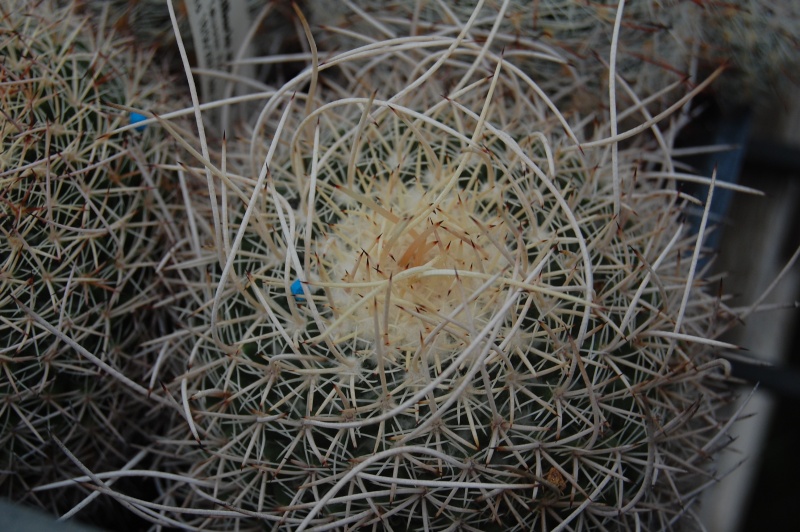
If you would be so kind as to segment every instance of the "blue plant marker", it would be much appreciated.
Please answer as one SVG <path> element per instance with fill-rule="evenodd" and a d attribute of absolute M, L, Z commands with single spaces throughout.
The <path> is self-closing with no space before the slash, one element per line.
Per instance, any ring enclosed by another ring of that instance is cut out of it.
<path fill-rule="evenodd" d="M 147 117 L 139 113 L 133 112 L 130 114 L 129 123 L 132 125 L 147 120 Z M 147 125 L 143 124 L 135 128 L 136 131 L 142 131 L 146 129 Z"/>
<path fill-rule="evenodd" d="M 306 298 L 302 297 L 303 293 L 303 289 L 301 281 L 297 278 L 292 284 L 290 288 L 292 294 L 298 302 L 304 302 Z"/>

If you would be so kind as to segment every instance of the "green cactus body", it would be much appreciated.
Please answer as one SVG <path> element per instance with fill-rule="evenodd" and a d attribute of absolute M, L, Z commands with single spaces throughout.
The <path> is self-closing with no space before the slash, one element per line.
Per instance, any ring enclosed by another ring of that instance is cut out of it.
<path fill-rule="evenodd" d="M 319 68 L 320 83 L 308 104 L 300 91 L 309 85 L 310 70 L 286 84 L 270 101 L 241 152 L 253 148 L 261 176 L 226 180 L 229 219 L 217 223 L 223 242 L 206 219 L 206 246 L 172 265 L 175 285 L 197 296 L 174 313 L 190 332 L 174 344 L 189 366 L 172 388 L 187 410 L 189 427 L 177 427 L 164 444 L 176 456 L 193 456 L 196 462 L 187 475 L 203 485 L 168 492 L 162 500 L 192 526 L 348 529 L 511 530 L 664 528 L 678 519 L 696 496 L 694 489 L 712 478 L 704 465 L 723 424 L 717 409 L 727 401 L 724 366 L 707 345 L 722 323 L 718 302 L 689 274 L 696 241 L 679 223 L 682 199 L 653 176 L 670 158 L 649 137 L 635 137 L 620 148 L 615 166 L 621 177 L 620 212 L 615 214 L 614 174 L 607 122 L 554 112 L 563 101 L 543 99 L 533 81 L 486 45 L 433 36 L 421 52 L 405 50 L 403 41 L 389 41 L 327 59 Z M 195 194 L 199 221 L 210 210 Z M 180 508 L 210 507 L 209 513 L 194 516 Z"/>
<path fill-rule="evenodd" d="M 0 460 L 2 495 L 64 511 L 70 508 L 69 497 L 28 492 L 38 484 L 74 475 L 79 470 L 53 442 L 54 435 L 89 467 L 106 469 L 119 466 L 123 449 L 139 431 L 144 400 L 98 366 L 103 364 L 142 385 L 149 369 L 143 355 L 137 354 L 147 321 L 140 318 L 157 299 L 152 286 L 155 250 L 161 245 L 152 187 L 160 180 L 158 172 L 146 167 L 144 161 L 160 161 L 164 144 L 152 132 L 106 134 L 128 122 L 127 114 L 112 105 L 149 106 L 161 100 L 160 84 L 145 80 L 149 57 L 130 48 L 129 43 L 92 26 L 92 22 L 50 1 L 34 6 L 24 1 L 5 2 L 0 23 L 3 58 L 0 85 L 0 106 L 3 116 L 0 167 L 0 294 Z M 69 339 L 96 357 L 93 361 L 76 352 Z"/>

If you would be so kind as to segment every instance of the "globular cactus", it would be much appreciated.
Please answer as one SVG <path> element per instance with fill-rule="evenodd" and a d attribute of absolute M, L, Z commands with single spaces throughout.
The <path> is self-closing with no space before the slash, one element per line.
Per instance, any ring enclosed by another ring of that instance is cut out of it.
<path fill-rule="evenodd" d="M 187 196 L 193 244 L 169 266 L 175 290 L 189 296 L 172 310 L 183 331 L 171 337 L 171 350 L 187 367 L 169 386 L 187 419 L 163 440 L 159 453 L 195 460 L 180 483 L 162 487 L 161 510 L 184 526 L 209 528 L 354 529 L 472 530 L 665 529 L 682 519 L 691 521 L 698 494 L 716 479 L 707 461 L 726 444 L 727 420 L 719 410 L 730 399 L 725 362 L 714 356 L 715 336 L 730 319 L 695 267 L 704 235 L 690 235 L 680 220 L 686 197 L 667 185 L 676 178 L 668 134 L 650 122 L 651 135 L 617 134 L 604 113 L 585 116 L 561 107 L 570 95 L 543 89 L 488 41 L 460 40 L 448 34 L 373 43 L 326 58 L 280 88 L 251 127 L 251 137 L 227 154 L 227 175 L 213 171 L 205 199 L 196 191 Z M 646 123 L 650 116 L 640 107 L 627 112 Z M 256 172 L 240 163 L 250 152 Z"/>
<path fill-rule="evenodd" d="M 752 0 L 738 0 L 731 2 L 703 2 L 703 34 L 700 54 L 703 59 L 710 63 L 728 63 L 731 72 L 725 84 L 717 91 L 721 101 L 726 104 L 750 103 L 756 106 L 767 107 L 776 100 L 782 100 L 796 91 L 800 82 L 797 72 L 800 65 L 800 4 L 791 1 L 763 2 Z"/>
<path fill-rule="evenodd" d="M 113 469 L 127 462 L 126 449 L 140 441 L 146 411 L 147 375 L 152 362 L 139 347 L 147 332 L 149 310 L 158 298 L 152 281 L 163 234 L 155 187 L 160 185 L 160 172 L 147 163 L 164 161 L 167 143 L 152 131 L 109 134 L 129 122 L 129 114 L 114 105 L 149 109 L 163 100 L 166 84 L 147 70 L 151 56 L 74 12 L 74 6 L 61 7 L 57 2 L 10 1 L 0 9 L 0 40 L 4 56 L 0 69 L 0 110 L 3 114 L 0 165 L 0 447 L 1 495 L 63 513 L 87 494 L 81 490 L 30 492 L 43 483 L 75 476 L 82 471 L 55 442 L 59 441 L 88 468 Z"/>
<path fill-rule="evenodd" d="M 268 2 L 256 0 L 247 0 L 242 7 L 241 2 L 219 6 L 205 2 L 188 2 L 184 0 L 172 0 L 178 31 L 183 37 L 183 43 L 189 54 L 195 57 L 208 52 L 209 44 L 225 43 L 226 47 L 232 45 L 230 35 L 214 35 L 215 29 L 205 28 L 200 32 L 209 31 L 209 35 L 192 34 L 191 13 L 197 14 L 197 6 L 204 6 L 205 12 L 210 12 L 220 19 L 229 19 L 232 8 L 243 8 L 249 16 L 246 22 L 256 24 L 255 39 L 248 42 L 248 55 L 261 56 L 286 52 L 291 46 L 297 46 L 294 26 L 291 21 L 292 15 L 291 2 L 285 0 Z M 82 5 L 96 17 L 104 18 L 119 31 L 133 36 L 138 47 L 158 49 L 160 61 L 166 60 L 172 70 L 180 71 L 181 65 L 174 30 L 166 0 L 83 0 Z M 227 20 L 238 34 L 241 29 L 239 20 Z M 257 78 L 270 73 L 268 68 L 252 76 Z M 217 23 L 212 17 L 205 23 L 212 27 Z M 198 45 L 197 39 L 209 38 L 208 42 Z M 233 65 L 226 63 L 217 67 L 227 69 Z M 241 76 L 242 66 L 233 67 Z M 207 102 L 215 95 L 204 95 Z M 232 57 L 240 51 L 232 49 Z M 212 50 L 216 55 L 220 50 Z"/>
<path fill-rule="evenodd" d="M 140 46 L 159 48 L 164 53 L 175 53 L 175 36 L 169 14 L 166 1 L 150 0 L 88 0 L 81 3 L 88 13 L 97 18 L 105 17 L 112 26 L 118 31 L 132 35 Z M 180 29 L 188 34 L 189 30 L 188 16 L 186 2 L 175 0 L 174 5 Z"/>
<path fill-rule="evenodd" d="M 598 75 L 606 71 L 612 50 L 612 37 L 618 10 L 622 8 L 616 52 L 616 73 L 632 85 L 640 98 L 656 97 L 656 101 L 670 101 L 676 92 L 665 98 L 658 96 L 671 87 L 683 90 L 704 74 L 725 65 L 727 73 L 716 89 L 723 104 L 763 105 L 777 97 L 785 97 L 800 81 L 795 74 L 800 63 L 800 7 L 793 1 L 734 0 L 723 2 L 695 2 L 680 0 L 636 1 L 603 0 L 589 2 L 578 0 L 543 0 L 534 2 L 515 0 L 473 0 L 448 4 L 433 2 L 385 2 L 370 0 L 353 0 L 349 2 L 320 1 L 310 5 L 312 20 L 330 30 L 322 41 L 320 47 L 343 50 L 377 40 L 434 33 L 445 35 L 456 35 L 472 15 L 477 13 L 468 36 L 477 39 L 486 39 L 497 25 L 495 40 L 505 46 L 512 61 L 515 50 L 527 50 L 555 54 L 585 79 L 587 89 L 577 95 L 587 108 L 597 103 Z M 528 73 L 539 78 L 552 76 L 555 71 L 529 69 Z"/>
<path fill-rule="evenodd" d="M 585 2 L 577 0 L 545 0 L 537 2 L 514 0 L 472 0 L 451 5 L 433 2 L 377 2 L 370 0 L 355 0 L 351 2 L 319 2 L 311 6 L 311 20 L 328 30 L 320 39 L 320 49 L 346 50 L 369 42 L 429 34 L 456 36 L 470 23 L 465 39 L 481 41 L 490 38 L 505 51 L 506 59 L 522 68 L 539 83 L 560 83 L 562 90 L 572 90 L 571 107 L 588 111 L 603 103 L 602 95 L 607 94 L 608 69 L 613 50 L 615 57 L 614 72 L 631 85 L 641 99 L 654 98 L 649 104 L 654 111 L 689 87 L 687 80 L 695 74 L 692 59 L 697 51 L 694 47 L 700 32 L 697 6 L 681 1 L 641 1 L 625 3 L 619 23 L 617 41 L 613 39 L 619 2 L 615 0 Z M 545 56 L 557 60 L 548 62 L 530 61 L 530 56 Z M 581 82 L 573 86 L 575 76 L 581 78 Z"/>

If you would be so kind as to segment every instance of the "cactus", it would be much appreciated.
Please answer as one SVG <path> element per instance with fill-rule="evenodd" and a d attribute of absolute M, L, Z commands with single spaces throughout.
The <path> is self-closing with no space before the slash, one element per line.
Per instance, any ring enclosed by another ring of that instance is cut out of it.
<path fill-rule="evenodd" d="M 168 62 L 171 69 L 179 71 L 181 66 L 173 27 L 166 0 L 85 0 L 85 7 L 97 18 L 105 18 L 119 31 L 133 36 L 138 46 L 157 49 L 161 60 Z M 250 52 L 254 55 L 266 55 L 279 53 L 295 43 L 291 21 L 291 13 L 290 2 L 264 2 L 257 0 L 247 0 L 247 11 L 259 28 L 257 35 L 268 35 L 269 39 L 259 39 L 250 43 L 254 49 Z M 172 0 L 179 32 L 183 37 L 184 44 L 189 54 L 198 54 L 194 38 L 190 38 L 191 28 L 189 13 L 196 3 L 188 3 L 184 0 Z M 228 7 L 224 6 L 216 11 L 221 17 Z M 269 73 L 268 67 L 264 72 Z"/>
<path fill-rule="evenodd" d="M 730 71 L 716 87 L 720 102 L 731 105 L 750 104 L 761 105 L 777 96 L 785 96 L 800 83 L 796 75 L 800 53 L 800 7 L 793 1 L 764 2 L 756 0 L 736 0 L 724 2 L 692 2 L 680 0 L 621 2 L 613 0 L 587 2 L 575 0 L 509 1 L 485 0 L 470 31 L 473 37 L 485 39 L 497 21 L 499 32 L 495 39 L 509 50 L 535 50 L 556 55 L 586 78 L 588 89 L 578 95 L 587 107 L 597 104 L 596 91 L 598 75 L 606 71 L 617 9 L 622 7 L 616 72 L 632 84 L 641 99 L 660 93 L 673 84 L 698 77 L 698 70 L 708 73 L 724 64 Z M 456 35 L 480 3 L 476 0 L 447 4 L 432 2 L 377 2 L 370 0 L 354 0 L 348 3 L 323 1 L 310 4 L 312 20 L 330 30 L 320 46 L 339 50 L 352 48 L 371 41 L 433 32 Z M 527 70 L 540 78 L 553 75 L 554 70 Z"/>
<path fill-rule="evenodd" d="M 21 0 L 3 3 L 0 31 L 4 60 L 0 66 L 0 109 L 3 113 L 0 176 L 0 378 L 0 462 L 2 495 L 62 513 L 87 495 L 81 488 L 64 491 L 31 492 L 37 485 L 74 476 L 82 471 L 55 442 L 59 442 L 91 469 L 114 469 L 127 461 L 126 452 L 143 440 L 141 423 L 148 418 L 144 385 L 152 362 L 140 346 L 149 325 L 149 310 L 158 298 L 152 280 L 163 237 L 155 187 L 160 184 L 160 172 L 146 164 L 166 159 L 164 138 L 151 131 L 109 134 L 129 122 L 129 114 L 115 105 L 148 109 L 164 100 L 166 84 L 147 72 L 150 54 L 132 49 L 128 42 L 57 2 L 28 3 Z"/>
<path fill-rule="evenodd" d="M 776 99 L 782 99 L 796 91 L 800 81 L 796 73 L 800 64 L 800 5 L 796 2 L 787 1 L 775 2 L 761 2 L 750 0 L 739 0 L 732 2 L 710 2 L 704 5 L 703 43 L 700 54 L 709 62 L 730 63 L 731 71 L 728 82 L 718 92 L 721 101 L 726 104 L 751 103 L 762 107 Z"/>
<path fill-rule="evenodd" d="M 607 117 L 568 111 L 562 82 L 541 86 L 497 51 L 494 42 L 459 41 L 445 33 L 408 45 L 412 38 L 380 42 L 331 56 L 288 82 L 268 101 L 247 138 L 227 154 L 227 179 L 214 172 L 205 198 L 196 190 L 186 196 L 189 217 L 195 216 L 190 245 L 170 266 L 174 291 L 190 295 L 172 310 L 183 333 L 171 336 L 170 350 L 186 363 L 185 372 L 168 387 L 185 409 L 186 426 L 175 426 L 159 446 L 161 455 L 194 460 L 179 482 L 161 486 L 160 509 L 183 526 L 221 529 L 273 527 L 298 530 L 375 528 L 433 530 L 666 529 L 681 519 L 691 521 L 699 492 L 717 477 L 706 461 L 725 445 L 728 425 L 719 408 L 730 400 L 725 362 L 715 357 L 716 337 L 731 318 L 695 268 L 705 234 L 690 235 L 679 220 L 687 197 L 664 186 L 678 177 L 669 152 L 672 133 L 650 124 L 652 135 L 616 134 Z M 651 116 L 640 106 L 620 111 L 647 123 Z M 532 53 L 524 60 L 549 62 Z"/>
<path fill-rule="evenodd" d="M 615 72 L 633 86 L 641 99 L 659 96 L 656 102 L 669 102 L 688 85 L 684 82 L 695 74 L 691 60 L 699 31 L 697 8 L 690 2 L 671 1 L 665 2 L 641 1 L 625 3 L 619 27 L 618 45 L 612 45 L 618 1 L 583 2 L 572 0 L 546 0 L 537 2 L 488 0 L 484 2 L 470 1 L 448 5 L 432 2 L 376 2 L 369 0 L 356 0 L 352 2 L 319 2 L 312 6 L 311 19 L 328 30 L 320 40 L 320 48 L 338 50 L 349 49 L 372 41 L 431 33 L 454 36 L 459 34 L 468 21 L 472 20 L 467 38 L 479 40 L 490 38 L 505 49 L 507 60 L 516 63 L 539 82 L 551 80 L 569 84 L 576 74 L 582 78 L 576 89 L 571 107 L 579 106 L 587 112 L 603 102 L 599 95 L 607 93 L 606 82 L 612 48 L 616 48 Z M 548 63 L 528 61 L 535 53 L 557 59 Z M 680 90 L 665 95 L 670 87 Z"/>

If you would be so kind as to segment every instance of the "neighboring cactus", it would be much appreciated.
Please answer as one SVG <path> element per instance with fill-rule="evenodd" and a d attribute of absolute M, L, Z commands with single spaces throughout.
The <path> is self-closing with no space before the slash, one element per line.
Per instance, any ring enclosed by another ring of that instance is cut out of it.
<path fill-rule="evenodd" d="M 800 68 L 800 3 L 790 0 L 769 2 L 757 0 L 738 0 L 725 2 L 706 2 L 701 4 L 703 8 L 703 35 L 701 57 L 711 63 L 729 63 L 731 68 L 730 80 L 718 91 L 720 100 L 727 104 L 751 103 L 757 106 L 766 106 L 775 100 L 784 98 L 800 87 L 800 77 L 797 73 Z"/>
<path fill-rule="evenodd" d="M 107 17 L 108 21 L 117 31 L 126 32 L 134 36 L 138 45 L 156 48 L 163 52 L 177 55 L 177 49 L 173 27 L 169 14 L 167 0 L 84 0 L 83 3 L 95 17 Z M 186 35 L 190 33 L 186 1 L 182 0 L 172 0 L 181 33 Z"/>
<path fill-rule="evenodd" d="M 718 86 L 721 102 L 736 104 L 763 104 L 765 100 L 786 94 L 800 83 L 795 73 L 800 65 L 800 3 L 793 1 L 734 0 L 723 2 L 695 2 L 683 0 L 639 0 L 625 2 L 620 27 L 616 72 L 634 86 L 639 97 L 643 99 L 665 90 L 669 85 L 697 75 L 696 69 L 709 72 L 725 64 L 730 71 Z M 578 95 L 588 107 L 597 102 L 596 87 L 610 59 L 612 36 L 619 0 L 582 1 L 578 0 L 542 0 L 534 2 L 522 0 L 485 0 L 469 34 L 484 39 L 499 19 L 499 33 L 495 40 L 505 46 L 512 60 L 515 50 L 532 50 L 559 56 L 589 82 L 588 89 Z M 423 1 L 393 2 L 354 0 L 350 3 L 323 0 L 309 5 L 313 21 L 331 30 L 321 43 L 322 47 L 340 50 L 362 45 L 369 41 L 429 33 L 455 36 L 474 12 L 479 1 L 471 0 L 449 4 Z M 539 81 L 554 74 L 552 70 L 531 69 L 527 71 Z"/>
<path fill-rule="evenodd" d="M 328 30 L 320 40 L 321 49 L 346 50 L 376 40 L 430 34 L 456 37 L 474 14 L 466 39 L 480 41 L 489 38 L 497 25 L 497 32 L 492 38 L 498 47 L 503 46 L 507 60 L 517 64 L 539 83 L 560 83 L 563 89 L 574 91 L 572 107 L 578 105 L 588 112 L 602 102 L 607 90 L 608 72 L 618 1 L 545 0 L 534 2 L 519 0 L 489 0 L 481 2 L 470 0 L 453 4 L 420 1 L 404 2 L 378 2 L 371 0 L 358 0 L 348 3 L 323 1 L 311 5 L 311 20 Z M 672 101 L 675 95 L 686 91 L 682 83 L 693 74 L 691 61 L 693 43 L 699 33 L 695 5 L 677 0 L 664 2 L 643 0 L 626 3 L 619 30 L 615 72 L 634 87 L 636 94 L 643 99 L 658 93 L 660 102 Z M 575 75 L 581 77 L 581 83 L 571 86 Z M 674 91 L 662 94 L 671 84 Z M 542 56 L 550 58 L 548 62 L 541 61 Z M 538 54 L 539 60 L 531 61 Z"/>
<path fill-rule="evenodd" d="M 253 527 L 345 529 L 371 528 L 431 530 L 665 529 L 681 518 L 692 519 L 692 505 L 704 486 L 715 481 L 706 461 L 727 442 L 719 407 L 727 403 L 726 364 L 714 356 L 712 339 L 728 322 L 719 299 L 706 291 L 693 266 L 701 245 L 680 224 L 683 196 L 663 186 L 673 167 L 666 131 L 616 144 L 606 118 L 558 110 L 569 95 L 544 100 L 534 82 L 495 51 L 497 43 L 455 42 L 451 34 L 431 37 L 419 53 L 400 39 L 325 58 L 316 80 L 313 68 L 287 83 L 266 105 L 242 151 L 253 151 L 258 179 L 230 153 L 228 180 L 216 182 L 213 200 L 192 192 L 194 245 L 170 265 L 175 291 L 192 295 L 173 310 L 184 332 L 170 337 L 187 370 L 169 386 L 186 411 L 188 427 L 175 427 L 158 452 L 196 461 L 185 476 L 188 486 L 162 486 L 162 510 L 185 525 L 226 530 Z M 217 208 L 224 188 L 227 211 Z"/>
<path fill-rule="evenodd" d="M 167 95 L 165 82 L 146 72 L 151 54 L 134 50 L 128 43 L 57 2 L 30 2 L 13 0 L 0 7 L 0 40 L 4 56 L 0 68 L 0 111 L 3 115 L 0 166 L 0 392 L 0 495 L 62 513 L 86 495 L 80 491 L 30 493 L 31 489 L 45 482 L 71 477 L 82 472 L 54 442 L 56 438 L 91 469 L 114 469 L 127 461 L 125 451 L 140 442 L 146 411 L 146 379 L 152 363 L 139 348 L 150 322 L 149 309 L 158 299 L 152 280 L 163 234 L 156 196 L 161 174 L 147 163 L 164 161 L 165 140 L 152 131 L 108 134 L 129 121 L 129 114 L 114 105 L 149 109 Z"/>
<path fill-rule="evenodd" d="M 105 17 L 118 31 L 130 34 L 135 38 L 137 46 L 157 49 L 162 56 L 162 61 L 165 57 L 173 69 L 180 70 L 180 59 L 173 26 L 166 0 L 85 0 L 83 2 L 96 17 Z M 256 37 L 251 43 L 251 55 L 261 56 L 286 52 L 286 46 L 296 46 L 296 37 L 291 21 L 293 14 L 290 1 L 278 0 L 267 2 L 260 0 L 246 0 L 247 9 L 252 21 L 260 21 Z M 184 0 L 172 0 L 179 31 L 182 36 L 184 45 L 190 55 L 198 54 L 198 50 L 191 29 L 189 10 L 194 8 L 194 3 L 188 3 Z M 221 5 L 216 11 L 219 17 L 224 17 L 229 6 Z M 237 33 L 242 28 L 236 28 Z M 207 95 L 206 100 L 212 99 Z"/>

